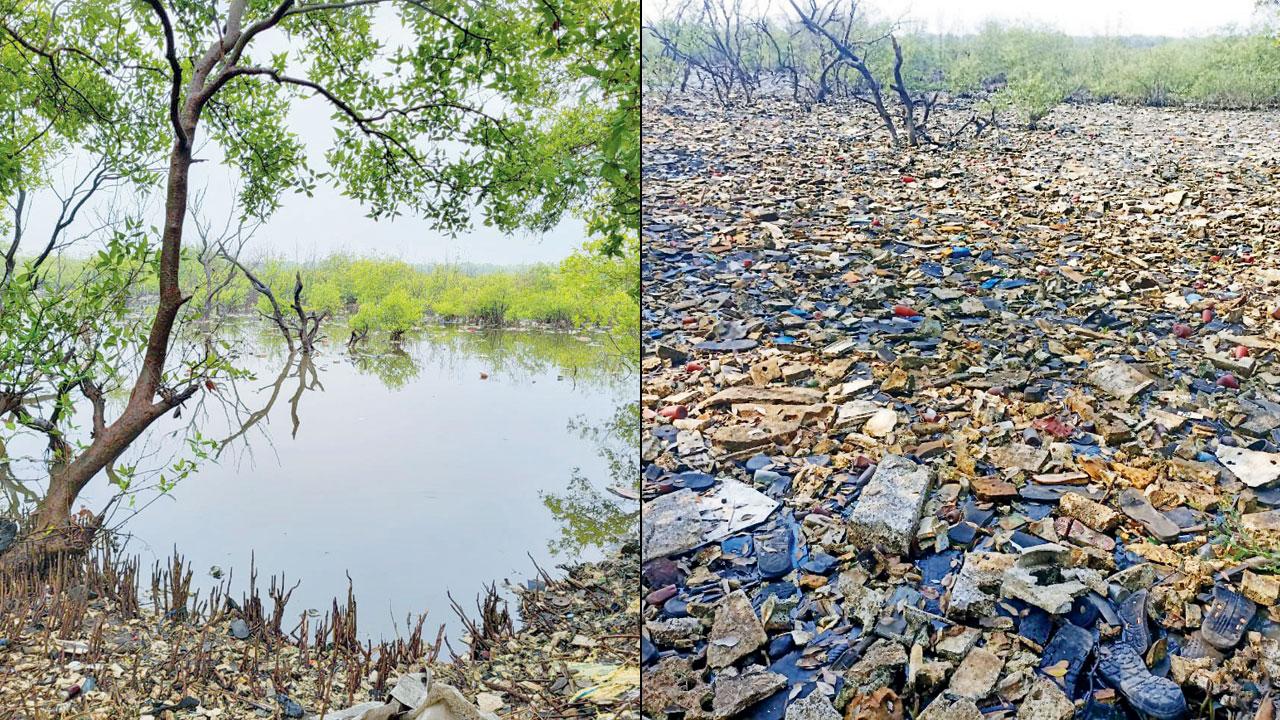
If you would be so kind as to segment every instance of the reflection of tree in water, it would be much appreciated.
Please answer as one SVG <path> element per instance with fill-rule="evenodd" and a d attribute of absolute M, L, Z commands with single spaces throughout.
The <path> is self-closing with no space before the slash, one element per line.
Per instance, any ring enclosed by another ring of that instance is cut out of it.
<path fill-rule="evenodd" d="M 564 493 L 541 493 L 542 501 L 561 525 L 559 537 L 548 542 L 552 554 L 579 555 L 588 548 L 602 548 L 636 533 L 639 510 L 636 502 L 603 492 L 578 468 L 574 468 Z M 638 403 L 632 402 L 620 406 L 609 420 L 602 425 L 590 422 L 585 416 L 569 421 L 569 428 L 596 445 L 598 455 L 605 461 L 612 486 L 624 491 L 639 492 L 639 456 L 640 420 Z"/>
<path fill-rule="evenodd" d="M 406 387 L 429 365 L 468 381 L 478 362 L 492 375 L 517 384 L 548 375 L 561 375 L 561 381 L 592 390 L 617 387 L 636 378 L 601 342 L 570 333 L 509 330 L 470 331 L 454 326 L 430 326 L 405 337 L 401 348 L 364 352 L 347 354 L 338 342 L 326 342 L 316 357 L 289 352 L 278 333 L 251 319 L 229 320 L 218 328 L 213 338 L 197 338 L 192 342 L 218 342 L 243 374 L 220 383 L 216 393 L 204 393 L 181 414 L 157 425 L 120 460 L 133 477 L 127 484 L 112 478 L 112 503 L 124 496 L 129 518 L 155 499 L 136 504 L 136 498 L 155 492 L 160 497 L 159 483 L 176 460 L 187 458 L 190 440 L 199 439 L 201 428 L 209 432 L 209 462 L 253 460 L 256 449 L 273 447 L 269 417 L 287 403 L 291 419 L 291 435 L 297 438 L 308 391 L 323 391 L 324 357 L 341 354 L 348 357 L 357 371 L 370 374 L 393 391 Z M 577 470 L 567 481 L 564 492 L 543 497 L 544 503 L 563 524 L 560 552 L 570 553 L 605 544 L 634 529 L 638 516 L 627 501 L 596 489 L 606 484 Z M 596 426 L 580 419 L 569 427 L 594 443 L 607 463 L 613 484 L 636 488 L 638 459 L 633 457 L 639 433 L 638 410 L 630 405 L 604 425 Z M 0 437 L 0 516 L 19 514 L 40 498 L 41 485 L 23 478 L 27 472 L 48 462 L 31 438 L 20 435 L 20 442 L 8 445 Z M 83 441 L 88 419 L 80 418 L 73 441 Z M 260 382 L 252 378 L 249 367 L 268 373 Z M 110 403 L 124 403 L 128 396 L 108 394 Z"/>
<path fill-rule="evenodd" d="M 421 367 L 411 354 L 397 346 L 392 346 L 388 351 L 377 353 L 368 353 L 354 350 L 351 355 L 355 367 L 361 372 L 375 376 L 390 390 L 400 390 L 421 373 Z"/>
<path fill-rule="evenodd" d="M 626 375 L 627 369 L 598 342 L 585 341 L 579 336 L 567 333 L 546 331 L 520 331 L 496 329 L 473 331 L 451 327 L 429 327 L 420 336 L 422 340 L 417 345 L 425 361 L 458 374 L 468 358 L 481 358 L 491 373 L 519 381 L 554 371 L 566 381 L 597 386 L 615 381 Z"/>
<path fill-rule="evenodd" d="M 297 384 L 289 400 L 292 425 L 291 437 L 296 438 L 300 424 L 299 403 L 304 392 L 310 390 L 325 390 L 319 379 L 319 374 L 311 354 L 294 352 L 288 354 L 275 381 L 270 385 L 271 391 L 266 401 L 259 409 L 249 412 L 240 422 L 237 430 L 218 443 L 216 455 L 220 455 L 227 446 L 245 435 L 262 420 L 268 417 L 288 379 L 292 377 L 297 377 Z"/>
<path fill-rule="evenodd" d="M 377 377 L 391 390 L 400 390 L 418 376 L 424 367 L 437 367 L 462 380 L 463 373 L 479 359 L 489 374 L 519 382 L 554 371 L 563 381 L 597 387 L 634 378 L 630 369 L 597 338 L 569 333 L 541 330 L 468 329 L 456 326 L 429 325 L 407 333 L 398 346 L 378 337 L 350 354 L 353 365 L 358 371 Z M 287 355 L 279 334 L 259 328 L 258 347 L 283 359 Z M 338 352 L 339 344 L 331 341 L 322 344 L 322 352 Z"/>

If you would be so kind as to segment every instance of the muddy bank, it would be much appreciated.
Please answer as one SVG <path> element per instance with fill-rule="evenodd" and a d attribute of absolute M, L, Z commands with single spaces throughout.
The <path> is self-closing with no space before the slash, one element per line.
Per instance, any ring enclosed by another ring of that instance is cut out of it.
<path fill-rule="evenodd" d="M 457 606 L 469 631 L 464 638 L 445 638 L 443 625 L 432 633 L 425 615 L 407 619 L 403 638 L 378 644 L 358 642 L 358 610 L 351 594 L 321 615 L 296 614 L 287 606 L 291 590 L 274 578 L 234 598 L 223 588 L 207 597 L 188 593 L 192 570 L 179 559 L 149 570 L 99 554 L 87 567 L 63 566 L 43 581 L 26 576 L 0 580 L 0 718 L 18 720 L 41 718 L 303 718 L 364 704 L 391 705 L 369 717 L 398 718 L 406 706 L 396 705 L 391 694 L 405 676 L 426 672 L 436 682 L 454 687 L 477 712 L 508 718 L 638 716 L 638 607 L 625 588 L 635 587 L 638 559 L 632 547 L 601 561 L 565 566 L 515 590 L 517 608 L 509 608 L 490 587 L 469 611 Z M 514 615 L 525 619 L 516 629 Z"/>

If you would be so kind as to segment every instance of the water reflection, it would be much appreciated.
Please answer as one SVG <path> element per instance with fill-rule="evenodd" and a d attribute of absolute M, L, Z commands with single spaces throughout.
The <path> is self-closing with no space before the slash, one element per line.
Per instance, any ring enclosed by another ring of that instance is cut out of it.
<path fill-rule="evenodd" d="M 6 443 L 0 438 L 0 491 L 6 503 L 0 516 L 12 519 L 16 519 L 21 508 L 33 505 L 39 500 L 39 495 L 25 483 L 15 478 L 13 474 L 12 465 L 7 448 Z"/>
<path fill-rule="evenodd" d="M 301 422 L 299 411 L 299 406 L 303 393 L 307 391 L 323 391 L 314 359 L 312 355 L 290 350 L 274 382 L 270 384 L 266 399 L 257 410 L 253 410 L 242 416 L 239 429 L 218 442 L 216 455 L 220 456 L 224 449 L 244 437 L 265 418 L 269 416 L 289 378 L 297 378 L 297 383 L 292 395 L 288 400 L 292 425 L 291 437 L 296 438 Z"/>
<path fill-rule="evenodd" d="M 485 360 L 494 376 L 503 375 L 519 380 L 554 371 L 559 381 L 592 385 L 612 384 L 629 376 L 626 366 L 602 343 L 601 336 L 587 336 L 561 332 L 528 331 L 515 329 L 487 331 L 469 328 L 432 327 L 423 332 L 421 338 L 427 341 L 420 346 L 425 361 L 455 370 L 469 357 Z"/>
<path fill-rule="evenodd" d="M 334 594 L 344 592 L 349 569 L 361 606 L 376 609 L 360 625 L 370 639 L 391 632 L 389 618 L 429 609 L 439 621 L 449 621 L 447 590 L 466 598 L 490 581 L 532 576 L 528 553 L 539 563 L 592 557 L 637 529 L 637 504 L 613 495 L 606 487 L 635 488 L 638 478 L 638 417 L 636 376 L 623 371 L 598 336 L 526 331 L 489 332 L 433 326 L 406 338 L 399 350 L 377 339 L 353 353 L 340 342 L 327 342 L 314 357 L 289 353 L 275 334 L 256 325 L 228 329 L 221 340 L 241 352 L 234 362 L 253 376 L 202 395 L 180 418 L 164 417 L 119 462 L 152 472 L 185 450 L 194 428 L 216 444 L 213 456 L 169 493 L 156 493 L 154 482 L 133 482 L 126 492 L 103 476 L 87 487 L 81 501 L 95 513 L 122 497 L 108 521 L 146 565 L 178 548 L 198 567 L 244 568 L 254 552 L 261 569 L 303 579 L 294 609 L 325 607 Z M 43 476 L 43 446 L 27 435 L 0 449 L 0 505 L 30 507 L 44 483 L 19 481 Z M 197 576 L 193 590 L 213 579 Z M 77 418 L 77 426 L 87 432 L 87 418 Z"/>
<path fill-rule="evenodd" d="M 548 541 L 548 547 L 552 554 L 578 556 L 589 548 L 603 549 L 623 539 L 636 537 L 639 514 L 638 502 L 630 498 L 637 497 L 640 483 L 639 466 L 640 415 L 638 402 L 621 405 L 607 422 L 599 425 L 590 418 L 581 417 L 570 421 L 569 428 L 594 444 L 598 455 L 604 462 L 612 483 L 604 492 L 586 476 L 580 467 L 574 467 L 565 492 L 540 492 L 544 504 L 561 525 L 559 537 Z"/>
<path fill-rule="evenodd" d="M 397 391 L 402 389 L 411 381 L 418 377 L 421 367 L 411 354 L 400 346 L 396 344 L 385 351 L 373 353 L 362 350 L 353 350 L 351 354 L 352 361 L 357 369 L 364 373 L 372 375 L 382 382 L 386 388 Z"/>

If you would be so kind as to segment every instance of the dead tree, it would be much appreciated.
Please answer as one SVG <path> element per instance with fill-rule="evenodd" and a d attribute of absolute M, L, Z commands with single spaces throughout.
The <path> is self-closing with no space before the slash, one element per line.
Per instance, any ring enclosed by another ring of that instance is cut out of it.
<path fill-rule="evenodd" d="M 900 144 L 898 132 L 893 119 L 885 105 L 881 85 L 868 66 L 862 53 L 848 39 L 848 33 L 843 40 L 828 29 L 828 25 L 839 22 L 839 16 L 834 12 L 835 2 L 829 3 L 825 9 L 820 9 L 816 0 L 808 0 L 808 9 L 804 9 L 794 0 L 788 0 L 803 25 L 813 33 L 827 40 L 838 52 L 841 59 L 855 69 L 862 78 L 867 90 L 868 97 L 855 96 L 871 105 L 881 120 L 889 135 L 891 144 L 896 147 Z M 857 3 L 850 5 L 850 16 L 845 22 L 846 29 L 852 26 Z"/>
<path fill-rule="evenodd" d="M 369 330 L 366 326 L 359 328 L 353 328 L 347 342 L 348 348 L 353 349 L 368 336 Z"/>
<path fill-rule="evenodd" d="M 976 111 L 963 123 L 952 131 L 950 139 L 946 144 L 953 147 L 966 129 L 973 127 L 973 138 L 980 138 L 987 129 L 999 127 L 997 119 L 997 107 L 993 104 L 987 107 L 986 116 Z"/>
<path fill-rule="evenodd" d="M 712 91 L 720 105 L 728 105 L 735 83 L 735 77 L 730 73 L 726 73 L 723 68 L 701 53 L 682 46 L 678 38 L 651 27 L 651 33 L 663 46 L 663 52 L 672 59 L 684 65 L 684 70 L 680 88 L 681 92 L 687 91 L 689 79 L 696 76 L 701 82 L 701 87 L 705 88 L 705 81 L 710 81 Z"/>
<path fill-rule="evenodd" d="M 300 271 L 295 271 L 295 281 L 292 300 L 292 308 L 296 315 L 296 320 L 287 318 L 271 287 L 258 277 L 233 254 L 224 251 L 221 256 L 242 272 L 255 290 L 269 301 L 272 310 L 269 314 L 263 313 L 264 317 L 273 322 L 283 335 L 291 353 L 300 348 L 303 354 L 311 354 L 319 337 L 319 333 L 322 322 L 330 316 L 327 311 L 319 313 L 305 310 L 302 300 L 303 287 Z"/>
<path fill-rule="evenodd" d="M 724 60 L 727 72 L 736 77 L 739 90 L 745 103 L 750 104 L 754 93 L 759 85 L 759 66 L 750 66 L 748 48 L 744 46 L 744 14 L 741 0 L 702 0 L 704 22 L 710 29 L 710 40 L 706 41 L 709 48 Z"/>
<path fill-rule="evenodd" d="M 760 18 L 754 23 L 758 31 L 768 42 L 774 51 L 776 71 L 786 76 L 791 87 L 793 101 L 798 103 L 805 102 L 802 98 L 802 88 L 808 95 L 808 102 L 812 102 L 815 98 L 815 94 L 812 89 L 803 85 L 800 69 L 800 65 L 795 56 L 794 34 L 789 38 L 785 55 L 781 44 L 773 35 L 768 18 Z"/>
<path fill-rule="evenodd" d="M 204 277 L 203 306 L 201 310 L 201 320 L 206 323 L 213 318 L 221 294 L 235 280 L 237 268 L 232 263 L 223 264 L 218 261 L 229 255 L 238 256 L 257 231 L 258 223 L 247 223 L 234 212 L 234 207 L 230 209 L 221 229 L 215 232 L 212 221 L 203 212 L 205 195 L 203 191 L 194 196 L 191 203 L 191 218 L 199 242 L 193 246 Z"/>
<path fill-rule="evenodd" d="M 932 93 L 918 98 L 913 96 L 902 75 L 903 56 L 900 44 L 894 35 L 888 36 L 894 52 L 894 64 L 893 68 L 894 82 L 892 88 L 898 95 L 902 110 L 903 125 L 907 133 L 908 144 L 913 147 L 917 146 L 922 142 L 937 144 L 930 136 L 927 129 L 930 116 L 938 98 L 938 93 Z M 922 109 L 922 117 L 916 118 L 917 107 Z"/>
<path fill-rule="evenodd" d="M 904 58 L 901 46 L 892 32 L 871 40 L 859 42 L 851 38 L 857 7 L 856 2 L 850 3 L 848 15 L 843 17 L 838 11 L 841 0 L 832 0 L 820 8 L 816 0 L 809 0 L 805 9 L 795 0 L 788 0 L 799 17 L 800 23 L 816 37 L 823 39 L 836 50 L 836 58 L 825 64 L 819 78 L 818 100 L 824 100 L 831 95 L 830 79 L 837 78 L 842 63 L 852 67 L 861 78 L 866 95 L 855 93 L 850 96 L 872 106 L 888 134 L 892 145 L 898 148 L 904 139 L 907 146 L 916 148 L 922 144 L 941 145 L 932 138 L 928 130 L 930 117 L 939 97 L 938 93 L 914 94 L 903 73 Z M 868 65 L 864 48 L 869 48 L 886 39 L 890 42 L 893 54 L 892 79 L 888 86 L 897 96 L 901 126 L 896 122 L 886 103 L 882 84 Z"/>
<path fill-rule="evenodd" d="M 794 48 L 800 41 L 800 35 L 805 34 L 813 40 L 812 50 L 817 53 L 816 62 L 808 68 L 813 75 L 810 79 L 814 86 L 813 94 L 816 103 L 825 103 L 838 96 L 853 96 L 842 71 L 847 69 L 844 56 L 831 43 L 825 42 L 823 36 L 813 33 L 802 23 L 796 27 L 791 36 L 790 47 Z M 854 24 L 851 17 L 849 22 L 841 22 L 837 14 L 840 8 L 836 2 L 829 2 L 816 17 L 820 25 L 825 27 L 832 23 L 838 27 L 836 33 L 843 45 L 852 46 L 854 42 L 852 35 Z"/>
<path fill-rule="evenodd" d="M 686 88 L 690 73 L 695 73 L 703 80 L 709 80 L 718 103 L 728 106 L 737 96 L 749 104 L 760 84 L 760 67 L 750 62 L 750 31 L 743 19 L 742 0 L 700 0 L 697 20 L 692 21 L 685 18 L 691 3 L 680 6 L 672 18 L 661 23 L 646 25 L 645 30 L 662 45 L 665 54 L 686 67 L 681 86 L 682 91 Z"/>
<path fill-rule="evenodd" d="M 318 313 L 305 310 L 302 302 L 303 286 L 300 271 L 295 271 L 295 281 L 292 306 L 297 318 L 297 331 L 304 356 L 310 354 L 314 349 L 315 344 L 318 339 L 321 324 L 329 315 L 328 311 Z"/>
<path fill-rule="evenodd" d="M 817 81 L 818 88 L 815 100 L 820 103 L 828 101 L 835 93 L 835 88 L 832 87 L 832 80 L 838 76 L 837 70 L 842 62 L 842 57 L 837 53 L 834 57 L 822 63 L 822 70 L 819 75 Z"/>

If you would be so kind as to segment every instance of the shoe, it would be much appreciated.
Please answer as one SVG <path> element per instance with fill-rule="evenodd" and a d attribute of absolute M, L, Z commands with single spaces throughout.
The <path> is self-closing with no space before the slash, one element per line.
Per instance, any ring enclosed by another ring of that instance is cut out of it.
<path fill-rule="evenodd" d="M 1178 720 L 1187 714 L 1188 708 L 1181 688 L 1173 681 L 1152 674 L 1139 654 L 1126 642 L 1113 642 L 1099 648 L 1097 667 L 1104 680 L 1119 692 L 1134 710 L 1159 720 Z"/>
<path fill-rule="evenodd" d="M 1206 642 L 1198 630 L 1185 638 L 1180 651 L 1177 655 L 1189 659 L 1208 657 L 1220 663 L 1224 658 L 1223 653 Z"/>
<path fill-rule="evenodd" d="M 1148 590 L 1140 590 L 1133 593 L 1120 604 L 1117 611 L 1122 627 L 1122 641 L 1132 647 L 1139 656 L 1145 655 L 1151 643 L 1151 635 L 1147 620 L 1147 612 Z"/>
<path fill-rule="evenodd" d="M 1064 623 L 1045 646 L 1040 667 L 1041 671 L 1060 685 L 1070 698 L 1075 698 L 1075 689 L 1082 669 L 1095 644 L 1094 635 L 1089 631 L 1070 623 Z M 1044 672 L 1046 668 L 1060 668 L 1063 661 L 1067 661 L 1065 672 Z"/>
<path fill-rule="evenodd" d="M 1258 608 L 1254 602 L 1231 590 L 1219 585 L 1214 587 L 1214 599 L 1202 623 L 1200 631 L 1205 641 L 1218 649 L 1225 650 L 1232 648 L 1239 643 Z"/>

